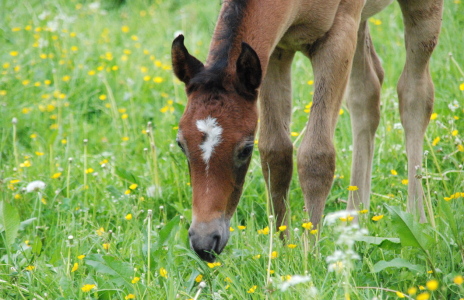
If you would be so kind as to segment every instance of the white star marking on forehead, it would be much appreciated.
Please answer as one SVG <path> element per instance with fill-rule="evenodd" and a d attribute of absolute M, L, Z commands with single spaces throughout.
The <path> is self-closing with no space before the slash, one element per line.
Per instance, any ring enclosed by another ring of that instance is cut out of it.
<path fill-rule="evenodd" d="M 198 130 L 206 135 L 204 142 L 199 146 L 202 151 L 202 157 L 208 168 L 209 166 L 209 161 L 214 151 L 214 149 L 221 141 L 221 135 L 223 131 L 222 127 L 218 123 L 216 119 L 209 116 L 203 120 L 197 120 L 196 123 Z"/>

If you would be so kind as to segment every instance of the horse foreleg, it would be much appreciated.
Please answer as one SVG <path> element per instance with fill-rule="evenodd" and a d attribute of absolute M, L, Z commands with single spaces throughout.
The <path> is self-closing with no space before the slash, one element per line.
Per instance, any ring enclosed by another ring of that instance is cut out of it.
<path fill-rule="evenodd" d="M 372 162 L 374 150 L 374 140 L 376 130 L 379 124 L 380 116 L 380 91 L 383 78 L 383 71 L 371 40 L 368 24 L 364 21 L 362 22 L 358 31 L 358 36 L 357 45 L 347 91 L 347 102 L 351 117 L 353 146 L 351 177 L 350 186 L 358 186 L 358 190 L 350 192 L 348 204 L 348 210 L 359 210 L 361 203 L 364 209 L 369 209 L 369 205 L 371 185 Z"/>
<path fill-rule="evenodd" d="M 351 69 L 354 52 L 356 47 L 357 33 L 362 1 L 349 1 L 341 3 L 333 25 L 329 32 L 320 40 L 310 46 L 307 53 L 312 62 L 315 78 L 315 89 L 311 111 L 306 133 L 298 150 L 298 173 L 305 199 L 305 204 L 313 224 L 317 225 L 321 219 L 326 199 L 332 185 L 335 168 L 335 151 L 333 143 L 333 137 L 341 103 Z"/>
<path fill-rule="evenodd" d="M 400 107 L 401 121 L 405 131 L 406 149 L 408 160 L 408 211 L 419 216 L 421 222 L 426 222 L 422 196 L 423 192 L 420 173 L 422 162 L 424 135 L 432 113 L 434 97 L 434 89 L 429 70 L 429 60 L 438 39 L 441 23 L 443 0 L 400 0 L 399 3 L 403 13 L 405 29 L 406 61 L 405 66 L 398 83 L 398 92 Z"/>
<path fill-rule="evenodd" d="M 286 224 L 285 218 L 286 214 L 286 200 L 292 175 L 293 165 L 292 158 L 293 150 L 293 146 L 289 136 L 289 126 L 291 118 L 291 63 L 295 52 L 293 52 L 276 49 L 270 59 L 269 65 L 260 92 L 260 103 L 259 148 L 263 173 L 272 202 L 277 226 Z"/>

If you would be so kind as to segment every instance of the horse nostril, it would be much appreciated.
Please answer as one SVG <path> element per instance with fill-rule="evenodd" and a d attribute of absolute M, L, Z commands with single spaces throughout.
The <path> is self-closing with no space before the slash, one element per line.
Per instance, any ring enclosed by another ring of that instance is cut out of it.
<path fill-rule="evenodd" d="M 217 254 L 219 254 L 219 248 L 221 237 L 219 234 L 215 234 L 213 237 L 213 243 L 211 249 L 211 251 L 213 251 Z"/>

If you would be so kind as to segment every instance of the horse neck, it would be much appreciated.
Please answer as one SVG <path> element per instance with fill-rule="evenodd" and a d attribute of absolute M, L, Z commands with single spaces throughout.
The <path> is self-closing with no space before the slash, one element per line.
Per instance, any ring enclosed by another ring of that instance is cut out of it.
<path fill-rule="evenodd" d="M 260 59 L 263 75 L 265 74 L 271 53 L 280 39 L 291 24 L 295 17 L 296 13 L 296 3 L 299 1 L 259 0 L 228 0 L 223 3 L 214 32 L 207 60 L 205 65 L 215 68 L 224 69 L 229 73 L 235 72 L 235 63 L 241 51 L 241 43 L 246 42 L 254 49 Z"/>

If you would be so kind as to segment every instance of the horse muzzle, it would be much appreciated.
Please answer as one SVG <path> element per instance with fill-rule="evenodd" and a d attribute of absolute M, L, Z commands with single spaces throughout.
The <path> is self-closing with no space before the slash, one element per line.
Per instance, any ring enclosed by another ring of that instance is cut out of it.
<path fill-rule="evenodd" d="M 227 220 L 223 217 L 216 219 L 214 219 L 208 222 L 197 222 L 194 220 L 191 225 L 189 231 L 189 239 L 191 248 L 195 251 L 200 258 L 208 262 L 215 262 L 216 256 L 220 254 L 226 245 L 229 238 L 230 229 L 229 220 Z"/>

